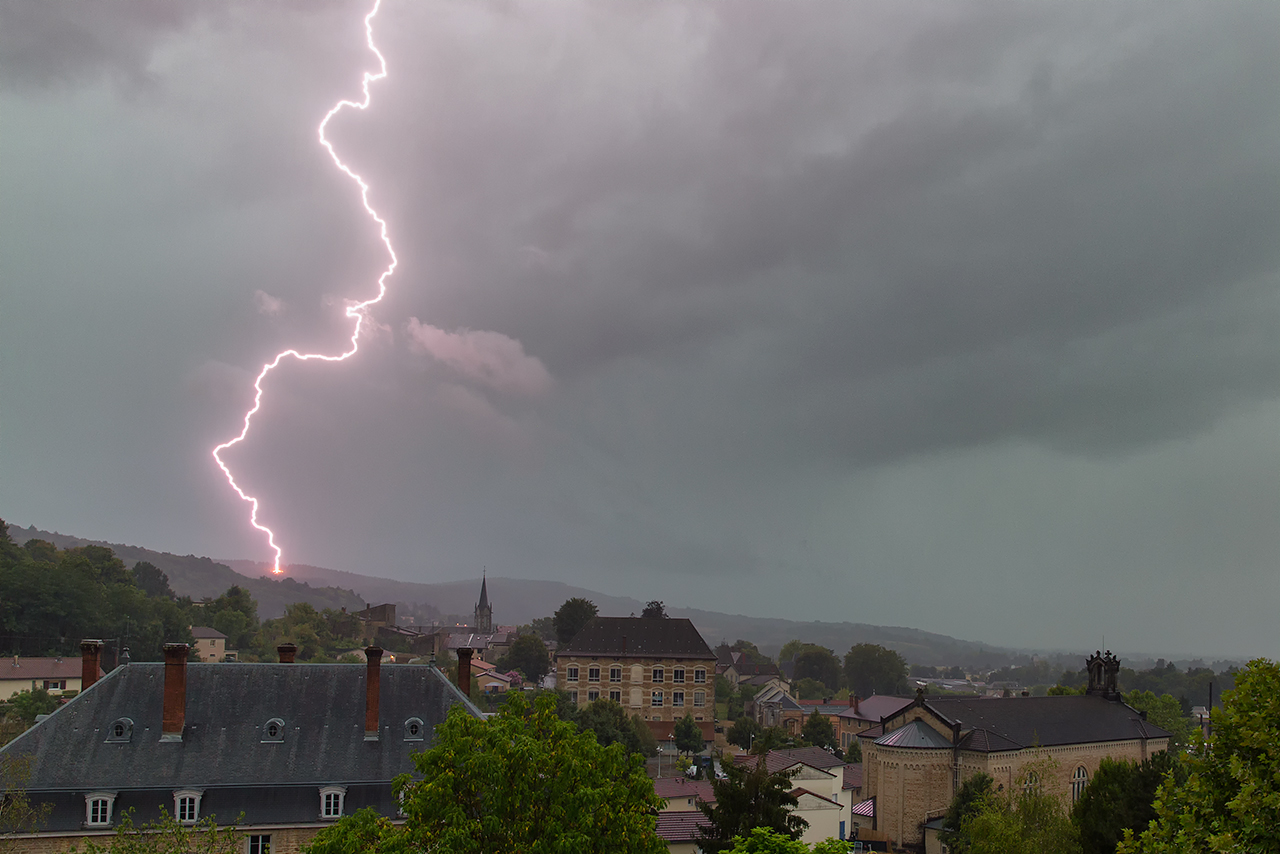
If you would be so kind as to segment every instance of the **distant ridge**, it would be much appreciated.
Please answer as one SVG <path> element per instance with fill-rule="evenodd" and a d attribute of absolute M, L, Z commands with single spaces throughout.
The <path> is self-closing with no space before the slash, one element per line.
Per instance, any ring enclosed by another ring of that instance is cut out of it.
<path fill-rule="evenodd" d="M 428 605 L 442 616 L 470 617 L 479 592 L 479 579 L 430 583 L 395 580 L 307 565 L 290 565 L 282 579 L 268 578 L 270 564 L 244 560 L 216 560 L 192 555 L 180 556 L 139 547 L 80 538 L 64 534 L 10 525 L 10 536 L 20 544 L 34 538 L 52 542 L 61 549 L 90 545 L 108 546 L 128 565 L 147 560 L 166 573 L 175 592 L 196 599 L 218 596 L 234 584 L 247 589 L 258 603 L 260 618 L 280 617 L 289 603 L 305 601 L 318 608 L 358 610 L 368 604 Z M 690 618 L 711 646 L 746 638 L 772 656 L 789 640 L 797 639 L 829 647 L 840 657 L 855 643 L 876 643 L 898 651 L 912 664 L 997 667 L 1025 657 L 1025 652 L 956 638 L 912 628 L 841 622 L 809 622 L 731 614 L 668 606 L 670 616 Z M 603 616 L 625 616 L 642 612 L 645 603 L 633 598 L 614 596 L 556 581 L 488 577 L 488 584 L 496 624 L 519 625 L 550 615 L 568 598 L 583 597 L 595 603 Z"/>

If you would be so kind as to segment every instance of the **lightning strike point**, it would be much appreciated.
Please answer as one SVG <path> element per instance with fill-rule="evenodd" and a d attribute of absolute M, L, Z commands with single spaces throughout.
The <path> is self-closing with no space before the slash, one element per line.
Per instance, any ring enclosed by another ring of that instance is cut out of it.
<path fill-rule="evenodd" d="M 345 309 L 346 316 L 354 322 L 349 348 L 339 354 L 302 353 L 293 349 L 282 351 L 262 367 L 254 382 L 255 395 L 253 404 L 243 417 L 242 429 L 237 436 L 216 446 L 212 451 L 212 456 L 236 494 L 251 507 L 249 520 L 252 527 L 264 533 L 274 554 L 273 573 L 281 574 L 283 551 L 276 541 L 274 531 L 259 521 L 260 500 L 246 493 L 240 486 L 220 454 L 247 439 L 253 417 L 262 407 L 264 392 L 263 384 L 269 374 L 287 358 L 303 361 L 341 362 L 357 354 L 359 337 L 370 307 L 380 302 L 387 292 L 386 280 L 395 272 L 398 260 L 388 235 L 388 224 L 369 203 L 369 184 L 342 160 L 325 135 L 330 120 L 347 107 L 365 111 L 371 103 L 370 84 L 387 77 L 386 60 L 373 41 L 373 21 L 379 10 L 382 0 L 375 0 L 372 9 L 364 18 L 367 46 L 377 59 L 378 68 L 376 72 L 365 71 L 362 78 L 363 101 L 341 100 L 326 113 L 318 128 L 318 139 L 337 167 L 357 184 L 364 209 L 378 227 L 381 240 L 391 260 L 377 279 L 377 293 L 372 298 L 350 304 Z"/>

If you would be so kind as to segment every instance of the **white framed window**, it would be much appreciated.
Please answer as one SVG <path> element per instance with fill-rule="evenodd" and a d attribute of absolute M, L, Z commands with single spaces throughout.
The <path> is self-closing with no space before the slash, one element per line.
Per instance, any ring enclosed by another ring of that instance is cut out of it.
<path fill-rule="evenodd" d="M 320 788 L 320 819 L 332 820 L 341 818 L 343 814 L 346 788 L 338 785 Z"/>
<path fill-rule="evenodd" d="M 105 792 L 99 791 L 86 794 L 86 826 L 91 827 L 105 827 L 111 825 L 113 808 L 116 792 Z"/>
<path fill-rule="evenodd" d="M 705 707 L 705 699 L 706 695 L 704 691 L 695 691 L 693 697 L 693 703 L 694 707 Z"/>
<path fill-rule="evenodd" d="M 587 698 L 588 702 L 594 702 L 600 698 L 600 693 L 598 689 L 592 689 L 587 692 Z"/>
<path fill-rule="evenodd" d="M 1088 784 L 1089 776 L 1086 768 L 1081 766 L 1074 770 L 1071 782 L 1071 786 L 1072 802 L 1074 803 L 1079 800 Z"/>
<path fill-rule="evenodd" d="M 685 695 L 683 691 L 673 691 L 671 705 L 674 707 L 684 707 Z"/>
<path fill-rule="evenodd" d="M 664 668 L 660 667 L 656 667 L 652 669 L 652 681 L 656 683 L 662 683 L 664 680 Z"/>
<path fill-rule="evenodd" d="M 194 824 L 200 819 L 200 805 L 203 793 L 198 790 L 187 789 L 174 791 L 174 815 L 178 823 L 188 825 Z"/>
<path fill-rule="evenodd" d="M 685 670 L 682 668 L 674 668 L 672 672 L 672 681 L 675 683 L 685 683 Z"/>
<path fill-rule="evenodd" d="M 566 681 L 578 681 L 579 677 L 579 668 L 576 666 L 568 666 L 566 669 Z"/>
<path fill-rule="evenodd" d="M 254 834 L 247 837 L 246 850 L 247 854 L 271 854 L 271 838 L 270 834 Z"/>
<path fill-rule="evenodd" d="M 621 682 L 622 678 L 622 668 L 619 666 L 611 666 L 609 672 L 609 681 L 616 683 Z"/>
<path fill-rule="evenodd" d="M 694 682 L 698 684 L 705 684 L 706 680 L 706 670 L 703 668 L 696 668 L 694 671 Z"/>
<path fill-rule="evenodd" d="M 609 693 L 609 700 L 616 702 L 621 703 L 622 698 L 622 694 L 620 690 L 611 690 Z"/>
<path fill-rule="evenodd" d="M 592 666 L 588 668 L 588 682 L 600 682 L 601 669 L 597 666 Z"/>
<path fill-rule="evenodd" d="M 662 707 L 664 704 L 664 696 L 662 691 L 658 690 L 652 692 L 651 699 L 651 707 Z"/>

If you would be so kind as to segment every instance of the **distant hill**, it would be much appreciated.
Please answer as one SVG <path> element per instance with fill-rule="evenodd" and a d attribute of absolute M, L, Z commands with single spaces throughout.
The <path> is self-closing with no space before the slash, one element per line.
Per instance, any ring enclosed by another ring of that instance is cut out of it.
<path fill-rule="evenodd" d="M 318 609 L 327 608 L 357 610 L 363 607 L 363 599 L 351 590 L 328 586 L 313 586 L 292 577 L 286 577 L 278 580 L 264 577 L 248 577 L 206 557 L 180 556 L 133 546 L 84 539 L 59 533 L 9 525 L 9 534 L 15 542 L 22 544 L 31 539 L 51 541 L 58 549 L 74 548 L 89 545 L 107 546 L 130 567 L 141 560 L 159 567 L 167 575 L 174 592 L 197 600 L 218 597 L 234 584 L 249 590 L 258 605 L 259 617 L 264 619 L 282 616 L 286 605 L 302 601 L 308 602 Z"/>
<path fill-rule="evenodd" d="M 829 647 L 841 657 L 855 643 L 876 643 L 898 651 L 912 664 L 997 667 L 1021 657 L 1012 650 L 905 627 L 889 627 L 857 623 L 807 622 L 721 613 L 668 606 L 670 616 L 689 618 L 711 646 L 740 639 L 750 640 L 763 651 L 774 656 L 788 640 L 799 639 Z M 289 565 L 288 575 L 311 584 L 352 588 L 369 604 L 394 603 L 399 605 L 430 604 L 442 615 L 469 619 L 479 594 L 480 580 L 427 583 L 391 580 L 307 565 Z M 646 604 L 634 598 L 614 596 L 559 582 L 495 577 L 488 579 L 488 590 L 496 624 L 521 625 L 552 614 L 569 597 L 583 597 L 595 603 L 603 616 L 639 615 Z M 269 570 L 269 564 L 227 559 L 223 563 L 249 578 Z"/>
<path fill-rule="evenodd" d="M 327 607 L 357 610 L 368 604 L 392 603 L 436 616 L 469 619 L 479 593 L 479 579 L 433 583 L 401 581 L 306 565 L 291 565 L 282 579 L 268 578 L 269 564 L 240 560 L 215 561 L 207 557 L 180 556 L 133 546 L 81 539 L 69 535 L 10 525 L 10 536 L 20 544 L 34 538 L 51 541 L 60 549 L 90 545 L 108 545 L 127 565 L 148 560 L 167 574 L 176 593 L 198 599 L 218 596 L 235 583 L 247 589 L 258 603 L 260 618 L 279 617 L 287 604 L 305 600 L 318 609 Z M 877 643 L 900 652 L 911 664 L 995 667 L 1027 658 L 1026 653 L 910 628 L 842 622 L 806 622 L 668 607 L 670 616 L 690 618 L 710 645 L 746 638 L 772 656 L 789 640 L 799 639 L 829 647 L 841 657 L 854 643 Z M 614 596 L 560 582 L 495 577 L 487 580 L 496 624 L 519 625 L 550 615 L 568 598 L 581 597 L 593 601 L 603 616 L 638 615 L 646 604 L 633 598 Z"/>

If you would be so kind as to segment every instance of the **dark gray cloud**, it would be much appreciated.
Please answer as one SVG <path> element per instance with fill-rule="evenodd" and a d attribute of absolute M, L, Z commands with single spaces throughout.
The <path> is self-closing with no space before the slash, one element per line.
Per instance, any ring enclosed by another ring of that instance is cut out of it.
<path fill-rule="evenodd" d="M 331 133 L 387 215 L 402 262 L 361 357 L 334 369 L 289 365 L 271 378 L 266 409 L 234 461 L 297 561 L 431 578 L 469 576 L 477 566 L 707 607 L 921 626 L 993 642 L 1095 646 L 1101 633 L 1131 649 L 1264 652 L 1278 641 L 1271 624 L 1249 610 L 1227 636 L 1163 617 L 1228 619 L 1242 591 L 1274 588 L 1274 442 L 1280 381 L 1280 117 L 1280 9 L 1260 4 L 1132 4 L 388 3 L 376 30 L 392 70 L 367 113 L 341 116 Z M 23 404 L 0 414 L 0 511 L 19 521 L 225 556 L 263 556 L 206 453 L 236 430 L 255 368 L 282 346 L 334 350 L 342 344 L 341 300 L 368 294 L 383 256 L 350 187 L 315 147 L 314 125 L 334 99 L 357 96 L 363 52 L 358 9 L 344 4 L 119 5 L 110 20 L 68 16 L 56 3 L 0 5 L 0 68 L 5 166 L 0 166 L 0 393 Z M 80 471 L 90 484 L 68 496 L 42 489 L 43 472 Z"/>

